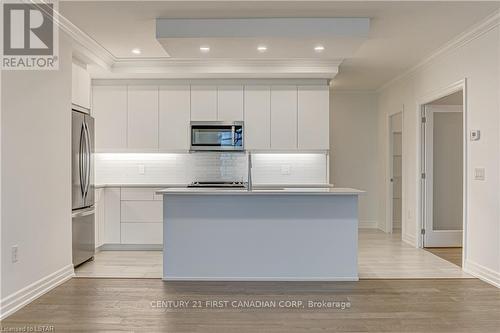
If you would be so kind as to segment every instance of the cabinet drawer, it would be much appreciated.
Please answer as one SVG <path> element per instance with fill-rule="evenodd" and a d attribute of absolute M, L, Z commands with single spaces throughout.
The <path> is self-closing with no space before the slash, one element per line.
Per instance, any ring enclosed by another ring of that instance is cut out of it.
<path fill-rule="evenodd" d="M 122 188 L 121 191 L 121 200 L 124 201 L 149 201 L 154 200 L 154 196 L 157 189 L 149 188 Z"/>
<path fill-rule="evenodd" d="M 121 222 L 163 222 L 163 201 L 121 201 Z"/>
<path fill-rule="evenodd" d="M 122 223 L 121 232 L 121 244 L 163 244 L 163 223 Z"/>

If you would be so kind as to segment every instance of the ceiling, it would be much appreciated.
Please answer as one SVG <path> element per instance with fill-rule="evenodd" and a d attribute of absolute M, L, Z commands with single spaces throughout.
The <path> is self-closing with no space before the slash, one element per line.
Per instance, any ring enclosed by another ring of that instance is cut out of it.
<path fill-rule="evenodd" d="M 499 2 L 395 2 L 353 1 L 349 2 L 329 1 L 198 1 L 60 1 L 60 13 L 119 59 L 137 58 L 146 60 L 170 57 L 155 36 L 155 18 L 241 18 L 308 17 L 369 17 L 371 21 L 370 33 L 363 41 L 345 39 L 345 45 L 338 44 L 339 52 L 319 54 L 309 51 L 315 45 L 323 41 L 312 38 L 299 42 L 293 39 L 282 40 L 274 46 L 272 39 L 265 41 L 270 51 L 274 48 L 274 57 L 285 59 L 290 52 L 298 52 L 309 61 L 342 55 L 343 60 L 333 86 L 340 90 L 375 90 L 416 64 L 441 46 L 484 18 L 494 13 L 500 6 Z M 254 39 L 246 42 L 240 39 L 223 45 L 227 47 L 249 50 L 233 54 L 233 59 L 258 59 L 262 56 L 253 48 L 260 42 Z M 176 59 L 200 58 L 196 46 L 201 40 L 193 40 L 189 50 L 179 48 Z M 224 47 L 217 50 L 216 57 L 224 57 Z M 141 48 L 140 56 L 131 53 L 132 48 Z M 334 48 L 334 44 L 327 44 L 328 49 Z M 299 50 L 301 46 L 308 51 Z"/>

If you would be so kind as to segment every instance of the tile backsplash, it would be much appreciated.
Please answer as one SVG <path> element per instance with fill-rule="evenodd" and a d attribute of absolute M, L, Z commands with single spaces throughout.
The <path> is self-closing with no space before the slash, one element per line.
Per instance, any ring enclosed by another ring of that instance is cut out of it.
<path fill-rule="evenodd" d="M 244 153 L 202 152 L 198 153 L 98 153 L 95 157 L 96 184 L 185 184 L 195 181 L 247 181 L 247 155 Z M 323 184 L 328 183 L 327 168 L 327 155 L 319 153 L 281 154 L 266 154 L 252 154 L 252 174 L 254 184 Z"/>

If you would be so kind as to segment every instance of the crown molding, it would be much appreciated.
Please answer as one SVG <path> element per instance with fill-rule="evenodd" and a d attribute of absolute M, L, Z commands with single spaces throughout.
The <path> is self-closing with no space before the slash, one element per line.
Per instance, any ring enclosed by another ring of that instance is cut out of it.
<path fill-rule="evenodd" d="M 451 40 L 425 58 L 420 62 L 406 71 L 376 89 L 379 93 L 405 78 L 410 76 L 420 69 L 426 66 L 432 61 L 442 55 L 453 50 L 459 49 L 500 25 L 500 9 L 493 14 L 487 17 L 480 22 Z"/>

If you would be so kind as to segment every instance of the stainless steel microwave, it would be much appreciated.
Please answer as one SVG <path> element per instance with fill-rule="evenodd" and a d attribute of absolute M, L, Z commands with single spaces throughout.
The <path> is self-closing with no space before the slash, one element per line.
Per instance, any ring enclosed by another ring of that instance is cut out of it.
<path fill-rule="evenodd" d="M 191 145 L 190 149 L 193 151 L 240 151 L 244 150 L 244 125 L 242 121 L 229 122 L 209 121 L 190 122 L 191 141 Z"/>

